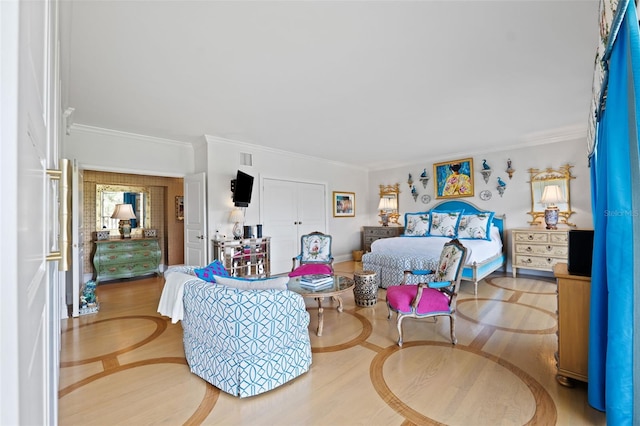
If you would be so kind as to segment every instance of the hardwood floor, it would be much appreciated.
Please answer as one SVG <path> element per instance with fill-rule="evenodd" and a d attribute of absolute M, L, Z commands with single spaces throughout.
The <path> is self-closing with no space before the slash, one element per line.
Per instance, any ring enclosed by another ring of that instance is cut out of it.
<path fill-rule="evenodd" d="M 316 337 L 317 307 L 308 302 L 313 363 L 309 372 L 274 390 L 255 397 L 240 399 L 222 392 L 189 372 L 182 346 L 182 328 L 156 312 L 164 280 L 158 276 L 100 285 L 97 290 L 100 306 L 98 313 L 67 320 L 63 323 L 59 403 L 59 424 L 64 425 L 143 425 L 147 424 L 276 425 L 425 425 L 436 424 L 459 425 L 537 424 L 544 425 L 606 425 L 605 415 L 587 404 L 586 385 L 577 381 L 575 388 L 565 388 L 555 381 L 556 321 L 556 285 L 552 278 L 522 277 L 512 278 L 498 273 L 482 281 L 474 297 L 472 284 L 463 282 L 458 302 L 456 329 L 458 345 L 450 344 L 448 321 L 404 320 L 404 348 L 398 348 L 395 317 L 388 321 L 384 290 L 380 288 L 377 303 L 374 307 L 356 307 L 352 292 L 345 295 L 343 312 L 328 308 L 324 312 L 324 334 Z M 345 262 L 334 265 L 337 273 L 351 276 L 360 263 Z"/>

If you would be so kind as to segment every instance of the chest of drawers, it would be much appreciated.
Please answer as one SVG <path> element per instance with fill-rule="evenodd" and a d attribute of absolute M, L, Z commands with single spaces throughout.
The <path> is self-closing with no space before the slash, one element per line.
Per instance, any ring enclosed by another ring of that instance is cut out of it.
<path fill-rule="evenodd" d="M 159 268 L 161 253 L 160 247 L 157 238 L 133 238 L 131 239 L 116 239 L 101 241 L 94 241 L 93 255 L 94 275 L 94 279 L 97 283 L 102 280 L 107 280 L 134 277 L 153 273 L 160 274 Z"/>
<path fill-rule="evenodd" d="M 554 230 L 550 230 L 542 228 L 525 228 L 512 230 L 512 275 L 516 278 L 517 268 L 548 271 L 551 272 L 555 264 L 561 262 L 567 262 L 568 256 L 568 230 L 560 229 Z"/>
<path fill-rule="evenodd" d="M 362 247 L 365 252 L 371 252 L 371 243 L 378 239 L 394 237 L 400 236 L 403 232 L 404 227 L 398 226 L 364 226 L 362 233 Z"/>

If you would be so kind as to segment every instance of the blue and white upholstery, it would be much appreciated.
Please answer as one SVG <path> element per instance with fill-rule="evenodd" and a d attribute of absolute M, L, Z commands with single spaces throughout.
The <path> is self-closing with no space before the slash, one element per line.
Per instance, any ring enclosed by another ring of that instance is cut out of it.
<path fill-rule="evenodd" d="M 368 253 L 363 256 L 363 270 L 367 270 L 376 272 L 378 279 L 378 285 L 382 288 L 387 288 L 391 285 L 396 285 L 404 279 L 404 271 L 409 270 L 435 270 L 438 263 L 438 259 L 413 256 L 391 256 L 384 254 Z M 419 277 L 411 276 L 407 278 L 409 284 L 417 284 L 419 281 Z"/>
<path fill-rule="evenodd" d="M 312 362 L 310 341 L 308 332 L 309 316 L 303 299 L 299 294 L 286 290 L 241 290 L 199 280 L 189 280 L 184 287 L 184 317 L 182 321 L 185 356 L 192 372 L 227 393 L 241 397 L 253 396 L 273 389 L 308 371 Z"/>

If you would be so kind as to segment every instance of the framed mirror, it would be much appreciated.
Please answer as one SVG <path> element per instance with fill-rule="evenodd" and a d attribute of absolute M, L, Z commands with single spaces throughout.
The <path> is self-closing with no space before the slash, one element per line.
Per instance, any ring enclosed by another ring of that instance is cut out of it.
<path fill-rule="evenodd" d="M 544 191 L 547 186 L 558 186 L 563 200 L 555 203 L 559 210 L 558 215 L 559 219 L 558 222 L 571 226 L 575 226 L 575 224 L 569 222 L 569 218 L 574 212 L 571 208 L 570 181 L 576 178 L 570 174 L 573 166 L 566 164 L 557 169 L 548 168 L 543 170 L 532 168 L 528 170 L 530 174 L 531 200 L 531 211 L 527 213 L 533 217 L 529 223 L 533 225 L 535 224 L 544 223 L 544 218 L 546 205 L 541 202 Z"/>
<path fill-rule="evenodd" d="M 380 223 L 384 226 L 386 226 L 390 223 L 394 223 L 399 225 L 398 218 L 399 220 L 399 212 L 398 208 L 399 204 L 399 183 L 392 185 L 379 185 L 380 189 L 379 195 L 380 199 L 378 208 L 380 212 L 379 215 L 381 219 Z"/>
<path fill-rule="evenodd" d="M 150 215 L 150 197 L 148 188 L 139 186 L 96 184 L 96 231 L 109 231 L 112 236 L 119 236 L 118 225 L 119 220 L 111 218 L 115 208 L 116 204 L 132 204 L 136 219 L 131 220 L 131 225 L 132 229 L 139 228 L 148 228 L 151 226 Z"/>

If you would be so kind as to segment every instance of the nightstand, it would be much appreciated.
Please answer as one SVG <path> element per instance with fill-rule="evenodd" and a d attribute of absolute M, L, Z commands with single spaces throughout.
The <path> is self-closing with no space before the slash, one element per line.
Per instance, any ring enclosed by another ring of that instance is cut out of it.
<path fill-rule="evenodd" d="M 365 252 L 370 252 L 373 241 L 380 239 L 400 236 L 403 232 L 404 228 L 400 226 L 364 226 L 362 233 L 362 247 Z"/>
<path fill-rule="evenodd" d="M 542 228 L 531 227 L 531 228 L 514 229 L 511 231 L 512 251 L 512 274 L 515 279 L 518 268 L 546 271 L 552 272 L 553 266 L 557 263 L 562 262 L 566 263 L 568 259 L 568 229 L 559 229 L 553 230 Z"/>

